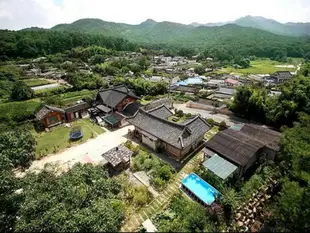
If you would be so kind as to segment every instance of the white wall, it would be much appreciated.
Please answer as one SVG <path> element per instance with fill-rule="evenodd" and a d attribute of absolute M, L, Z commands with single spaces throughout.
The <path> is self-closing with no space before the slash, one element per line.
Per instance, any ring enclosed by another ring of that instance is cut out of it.
<path fill-rule="evenodd" d="M 155 151 L 156 149 L 156 142 L 154 141 L 152 141 L 147 137 L 142 134 L 142 143 L 146 144 L 147 145 Z"/>

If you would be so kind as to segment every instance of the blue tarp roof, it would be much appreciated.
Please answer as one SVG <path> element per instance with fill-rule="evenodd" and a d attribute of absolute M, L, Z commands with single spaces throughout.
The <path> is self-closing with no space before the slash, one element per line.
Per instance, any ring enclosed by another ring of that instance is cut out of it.
<path fill-rule="evenodd" d="M 181 85 L 185 86 L 190 85 L 196 85 L 203 84 L 203 82 L 202 78 L 198 77 L 192 77 L 194 78 L 189 78 L 183 81 L 180 81 L 176 83 L 174 84 L 178 86 Z"/>
<path fill-rule="evenodd" d="M 198 198 L 206 204 L 211 205 L 215 199 L 215 197 L 219 195 L 219 193 L 216 189 L 201 178 L 197 175 L 194 173 L 192 173 L 182 180 L 182 185 L 183 185 L 188 189 Z"/>

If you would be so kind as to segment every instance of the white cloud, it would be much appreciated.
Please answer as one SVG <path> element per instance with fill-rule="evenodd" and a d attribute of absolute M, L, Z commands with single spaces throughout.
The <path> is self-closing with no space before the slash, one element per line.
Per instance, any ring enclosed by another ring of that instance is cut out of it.
<path fill-rule="evenodd" d="M 247 15 L 258 15 L 269 18 L 272 18 L 281 22 L 294 21 L 310 21 L 310 0 L 233 0 L 141 0 L 43 0 L 0 0 L 0 28 L 17 29 L 34 26 L 45 27 L 51 27 L 59 23 L 70 23 L 81 18 L 99 18 L 108 21 L 121 22 L 133 24 L 137 24 L 149 18 L 159 21 L 170 21 L 184 23 L 198 22 L 203 23 L 210 22 L 229 21 Z"/>

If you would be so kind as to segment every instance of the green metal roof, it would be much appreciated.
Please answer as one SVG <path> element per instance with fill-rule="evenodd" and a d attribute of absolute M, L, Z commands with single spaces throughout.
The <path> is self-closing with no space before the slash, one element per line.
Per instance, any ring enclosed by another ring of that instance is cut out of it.
<path fill-rule="evenodd" d="M 118 124 L 122 119 L 122 117 L 121 116 L 114 113 L 110 115 L 109 115 L 105 117 L 104 116 L 104 121 L 105 121 L 110 124 L 113 125 Z"/>
<path fill-rule="evenodd" d="M 205 167 L 224 180 L 237 170 L 237 166 L 236 166 L 228 161 L 219 156 L 215 154 L 211 158 L 206 160 L 203 164 L 204 168 Z"/>
<path fill-rule="evenodd" d="M 245 124 L 240 123 L 242 124 L 236 124 L 231 126 L 230 128 L 236 131 L 240 131 L 244 125 Z"/>

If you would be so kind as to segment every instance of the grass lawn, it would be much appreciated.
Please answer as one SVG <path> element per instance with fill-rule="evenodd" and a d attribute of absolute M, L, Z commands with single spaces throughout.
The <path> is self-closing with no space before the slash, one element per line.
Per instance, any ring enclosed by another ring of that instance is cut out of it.
<path fill-rule="evenodd" d="M 276 67 L 278 65 L 296 65 L 296 61 L 294 60 L 290 63 L 286 63 L 275 61 L 274 61 L 267 59 L 258 59 L 260 60 L 251 61 L 251 67 L 243 69 L 238 69 L 231 67 L 223 68 L 217 71 L 217 73 L 226 73 L 245 74 L 269 74 L 273 73 L 277 71 L 292 71 L 292 72 L 296 70 L 296 68 L 292 68 Z"/>
<path fill-rule="evenodd" d="M 213 126 L 209 131 L 205 133 L 204 137 L 206 140 L 210 140 L 218 131 L 219 133 L 219 127 L 217 126 Z"/>
<path fill-rule="evenodd" d="M 68 128 L 63 125 L 58 126 L 53 128 L 48 132 L 43 132 L 37 133 L 33 128 L 32 133 L 35 138 L 37 143 L 36 150 L 36 155 L 37 159 L 49 154 L 58 152 L 71 146 L 71 145 L 75 145 L 80 144 L 86 141 L 91 138 L 95 138 L 98 135 L 104 133 L 104 130 L 97 125 L 93 123 L 88 119 L 80 119 L 80 120 L 72 122 L 70 128 Z M 73 126 L 80 126 L 82 130 L 83 134 L 83 138 L 77 141 L 73 142 L 69 142 L 69 133 Z"/>
<path fill-rule="evenodd" d="M 184 122 L 187 118 L 185 115 L 181 117 L 177 117 L 173 115 L 171 116 L 170 117 L 169 115 L 168 120 L 172 122 L 180 123 Z M 171 120 L 175 117 L 179 119 L 176 121 Z"/>
<path fill-rule="evenodd" d="M 30 87 L 33 87 L 38 86 L 50 84 L 51 82 L 47 80 L 43 79 L 27 79 L 23 81 Z"/>

